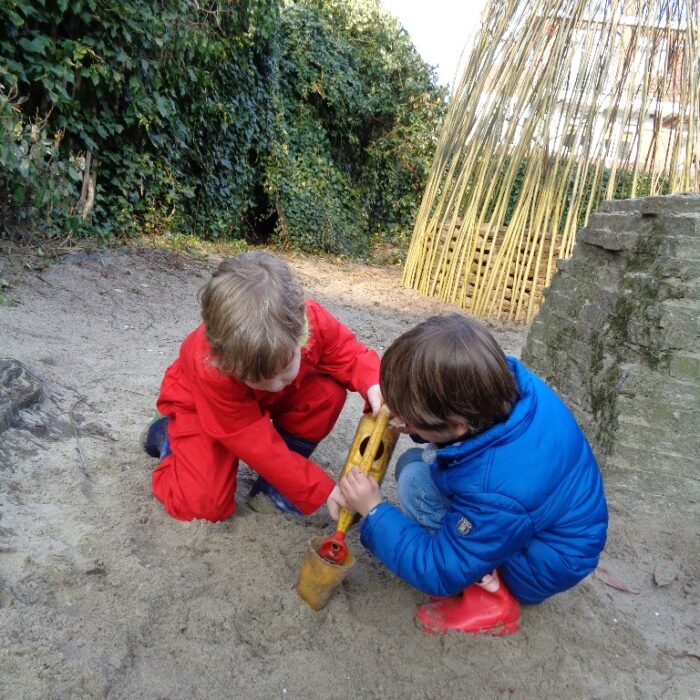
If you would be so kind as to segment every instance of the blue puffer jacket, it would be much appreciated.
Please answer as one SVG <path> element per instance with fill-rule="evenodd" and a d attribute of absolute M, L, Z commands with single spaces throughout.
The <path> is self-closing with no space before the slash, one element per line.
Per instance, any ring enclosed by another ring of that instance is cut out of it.
<path fill-rule="evenodd" d="M 549 387 L 512 357 L 507 359 L 522 395 L 507 420 L 477 436 L 439 450 L 431 469 L 434 482 L 452 504 L 438 532 L 430 535 L 393 505 L 382 503 L 363 519 L 360 539 L 391 571 L 423 592 L 434 595 L 454 595 L 497 567 L 513 595 L 522 603 L 537 603 L 576 584 L 595 568 L 606 539 L 608 516 L 601 476 L 591 449 L 569 410 Z"/>

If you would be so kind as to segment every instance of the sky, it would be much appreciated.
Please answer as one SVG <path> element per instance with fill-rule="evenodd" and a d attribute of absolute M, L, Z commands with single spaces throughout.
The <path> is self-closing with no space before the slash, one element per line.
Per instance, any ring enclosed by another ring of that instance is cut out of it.
<path fill-rule="evenodd" d="M 397 18 L 411 37 L 414 44 L 425 61 L 436 67 L 439 83 L 447 85 L 452 85 L 463 54 L 469 52 L 465 45 L 478 27 L 479 17 L 486 0 L 381 0 L 382 6 Z"/>

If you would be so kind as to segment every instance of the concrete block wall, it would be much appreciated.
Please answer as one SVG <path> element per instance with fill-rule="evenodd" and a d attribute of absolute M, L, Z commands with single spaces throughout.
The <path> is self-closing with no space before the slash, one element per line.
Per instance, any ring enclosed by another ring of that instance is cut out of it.
<path fill-rule="evenodd" d="M 621 489 L 700 502 L 700 192 L 604 202 L 590 220 L 588 227 L 579 232 L 572 259 L 562 261 L 530 330 L 523 353 L 523 361 L 553 387 L 571 408 L 587 435 L 606 477 Z"/>

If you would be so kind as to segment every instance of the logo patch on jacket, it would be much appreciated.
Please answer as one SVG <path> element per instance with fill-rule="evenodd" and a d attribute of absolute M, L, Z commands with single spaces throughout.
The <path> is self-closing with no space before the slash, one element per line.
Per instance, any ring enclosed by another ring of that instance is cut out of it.
<path fill-rule="evenodd" d="M 458 533 L 463 536 L 468 535 L 472 528 L 472 524 L 466 517 L 462 516 L 456 523 L 456 528 Z"/>

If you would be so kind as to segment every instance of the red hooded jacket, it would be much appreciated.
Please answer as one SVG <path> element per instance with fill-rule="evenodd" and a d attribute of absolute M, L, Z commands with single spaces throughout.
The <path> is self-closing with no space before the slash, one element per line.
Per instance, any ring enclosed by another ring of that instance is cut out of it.
<path fill-rule="evenodd" d="M 300 369 L 294 382 L 279 392 L 269 392 L 254 390 L 232 376 L 223 374 L 212 364 L 203 324 L 187 336 L 181 347 L 179 357 L 166 371 L 157 405 L 161 414 L 175 417 L 170 429 L 182 435 L 201 431 L 264 477 L 305 513 L 313 512 L 324 503 L 336 483 L 319 465 L 289 449 L 273 426 L 271 418 L 276 404 L 293 402 L 294 394 L 305 379 L 312 381 L 314 372 L 327 375 L 348 390 L 359 392 L 363 398 L 367 399 L 367 389 L 379 381 L 379 357 L 376 352 L 359 343 L 352 332 L 315 301 L 306 300 L 306 310 L 309 332 L 308 341 L 302 349 Z M 319 440 L 330 431 L 327 420 L 315 415 L 312 404 L 302 417 L 303 431 L 291 431 L 309 440 Z"/>

